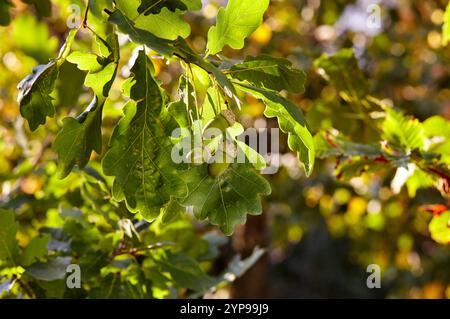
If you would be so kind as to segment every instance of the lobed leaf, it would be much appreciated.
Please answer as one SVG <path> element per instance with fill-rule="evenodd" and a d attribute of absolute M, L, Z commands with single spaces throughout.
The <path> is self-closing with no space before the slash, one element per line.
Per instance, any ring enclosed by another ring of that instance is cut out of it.
<path fill-rule="evenodd" d="M 303 93 L 306 79 L 306 75 L 303 71 L 292 68 L 292 64 L 289 60 L 281 58 L 277 58 L 267 55 L 261 55 L 256 57 L 248 56 L 242 63 L 232 66 L 227 73 L 232 77 L 242 81 L 247 81 L 258 87 L 278 91 L 286 90 L 292 93 Z"/>
<path fill-rule="evenodd" d="M 433 239 L 437 242 L 441 244 L 450 244 L 450 211 L 446 211 L 437 216 L 434 216 L 429 224 L 429 230 Z"/>
<path fill-rule="evenodd" d="M 176 165 L 171 158 L 171 151 L 172 145 L 169 138 L 170 132 L 166 131 L 167 115 L 161 90 L 153 76 L 154 72 L 151 62 L 144 51 L 140 51 L 132 70 L 133 75 L 132 80 L 125 84 L 129 91 L 131 99 L 124 109 L 124 116 L 115 129 L 110 142 L 110 148 L 103 160 L 103 169 L 106 175 L 114 176 L 113 193 L 115 198 L 119 200 L 125 199 L 128 209 L 133 212 L 139 212 L 146 218 L 151 220 L 159 216 L 162 207 L 170 201 L 171 197 L 185 197 L 185 186 L 178 174 Z"/>
<path fill-rule="evenodd" d="M 192 167 L 183 174 L 183 178 L 187 184 L 188 188 L 188 196 L 183 200 L 182 204 L 186 206 L 192 206 L 194 214 L 198 219 L 202 220 L 207 218 L 213 225 L 218 225 L 225 235 L 232 235 L 235 225 L 245 223 L 247 214 L 256 215 L 260 214 L 262 210 L 260 199 L 260 195 L 269 195 L 271 192 L 270 184 L 263 178 L 256 173 L 250 165 L 246 164 L 232 164 L 220 175 L 216 177 L 210 176 L 208 170 L 208 164 Z"/>
<path fill-rule="evenodd" d="M 58 69 L 56 61 L 52 61 L 44 65 L 39 65 L 32 70 L 32 73 L 22 80 L 18 85 L 19 92 L 17 100 L 20 106 L 20 113 L 28 122 L 31 130 L 36 130 L 40 125 L 45 124 L 47 116 L 52 118 L 55 114 L 55 109 L 52 103 L 53 99 L 50 95 L 53 91 L 58 73 Z"/>
<path fill-rule="evenodd" d="M 425 133 L 422 125 L 418 119 L 414 119 L 410 117 L 405 116 L 401 113 L 389 107 L 384 107 L 386 114 L 386 118 L 382 124 L 383 134 L 384 138 L 392 143 L 406 148 L 410 150 L 417 149 L 423 149 L 424 145 L 424 137 Z"/>
<path fill-rule="evenodd" d="M 210 54 L 216 54 L 222 50 L 225 45 L 229 45 L 232 49 L 239 49 L 243 48 L 245 38 L 251 34 L 261 25 L 264 12 L 267 10 L 270 0 L 229 0 L 226 8 L 220 8 L 217 17 L 216 25 L 210 28 L 208 35 L 208 40 L 207 47 Z"/>
<path fill-rule="evenodd" d="M 273 92 L 251 86 L 240 84 L 240 88 L 244 91 L 262 100 L 266 106 L 264 113 L 268 118 L 277 118 L 281 130 L 288 134 L 288 145 L 291 150 L 297 153 L 299 160 L 304 166 L 305 172 L 307 176 L 311 175 L 313 170 L 315 159 L 315 150 L 313 138 L 304 119 L 301 109 L 296 106 L 296 105 Z"/>
<path fill-rule="evenodd" d="M 23 79 L 18 85 L 19 92 L 18 95 L 17 100 L 20 106 L 20 112 L 23 117 L 27 119 L 31 130 L 36 130 L 40 125 L 45 124 L 47 116 L 52 118 L 55 114 L 55 109 L 52 103 L 53 99 L 50 95 L 54 89 L 56 80 L 59 72 L 59 68 L 66 58 L 69 52 L 77 31 L 71 29 L 65 43 L 62 47 L 58 58 L 49 62 L 49 63 L 33 68 L 32 73 Z"/>
<path fill-rule="evenodd" d="M 56 137 L 53 148 L 58 154 L 58 168 L 60 177 L 64 179 L 71 171 L 76 164 L 80 169 L 86 166 L 93 150 L 100 155 L 102 148 L 102 136 L 101 132 L 102 112 L 103 106 L 105 99 L 101 104 L 95 94 L 94 98 L 87 108 L 77 118 L 67 117 L 63 119 L 63 127 Z"/>

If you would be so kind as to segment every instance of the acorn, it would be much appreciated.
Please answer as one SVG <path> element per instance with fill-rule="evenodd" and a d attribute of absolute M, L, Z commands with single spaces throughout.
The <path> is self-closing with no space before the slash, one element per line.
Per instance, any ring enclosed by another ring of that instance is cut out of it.
<path fill-rule="evenodd" d="M 227 147 L 223 149 L 223 145 L 211 159 L 215 160 L 208 165 L 208 171 L 210 176 L 215 177 L 219 176 L 225 172 L 230 165 L 230 164 L 234 162 L 236 155 L 236 150 L 234 145 L 227 143 Z"/>
<path fill-rule="evenodd" d="M 224 173 L 227 169 L 229 167 L 230 163 L 218 163 L 214 162 L 208 165 L 208 171 L 209 175 L 213 177 L 217 177 Z"/>
<path fill-rule="evenodd" d="M 222 110 L 218 115 L 207 124 L 206 125 L 204 130 L 203 133 L 205 133 L 205 130 L 212 128 L 218 129 L 223 133 L 225 133 L 227 128 L 228 128 L 232 126 L 236 123 L 236 118 L 233 112 L 229 110 Z"/>

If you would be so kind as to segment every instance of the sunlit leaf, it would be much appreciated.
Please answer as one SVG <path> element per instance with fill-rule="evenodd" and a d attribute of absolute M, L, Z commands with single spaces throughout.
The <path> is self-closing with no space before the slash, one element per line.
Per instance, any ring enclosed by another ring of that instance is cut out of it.
<path fill-rule="evenodd" d="M 132 81 L 128 82 L 131 100 L 124 108 L 124 116 L 116 128 L 111 138 L 110 145 L 111 147 L 103 159 L 103 168 L 106 175 L 115 176 L 113 191 L 115 198 L 119 200 L 125 199 L 128 208 L 134 212 L 139 212 L 148 219 L 155 219 L 160 213 L 161 207 L 165 205 L 173 196 L 178 197 L 183 196 L 185 192 L 185 186 L 178 174 L 176 165 L 171 158 L 171 149 L 172 145 L 166 131 L 164 117 L 167 117 L 161 90 L 159 86 L 153 77 L 153 67 L 151 62 L 144 51 L 140 51 L 137 59 L 132 69 L 133 76 Z"/>
<path fill-rule="evenodd" d="M 304 165 L 305 171 L 307 176 L 311 175 L 314 166 L 315 158 L 315 151 L 313 138 L 305 122 L 301 109 L 291 102 L 273 92 L 258 88 L 245 85 L 238 86 L 244 91 L 262 100 L 266 106 L 264 113 L 268 118 L 277 118 L 280 128 L 283 132 L 288 133 L 288 144 L 290 149 L 296 152 L 300 161 Z"/>
<path fill-rule="evenodd" d="M 59 173 L 61 177 L 66 177 L 76 164 L 80 169 L 85 167 L 89 160 L 92 150 L 100 155 L 102 148 L 102 140 L 101 131 L 102 113 L 103 103 L 101 105 L 96 95 L 87 108 L 77 118 L 67 117 L 63 120 L 63 127 L 56 138 L 53 147 L 58 154 L 58 159 Z"/>
<path fill-rule="evenodd" d="M 437 242 L 443 244 L 450 244 L 450 211 L 446 211 L 437 216 L 433 217 L 429 225 L 429 230 L 433 239 Z"/>
<path fill-rule="evenodd" d="M 220 8 L 217 17 L 216 25 L 210 28 L 208 35 L 208 42 L 207 47 L 210 54 L 215 54 L 221 51 L 224 46 L 227 45 L 234 49 L 241 49 L 244 45 L 244 40 L 247 37 L 257 29 L 262 22 L 263 14 L 267 10 L 270 0 L 261 0 L 257 1 L 251 0 L 230 0 L 228 3 L 226 8 Z"/>
<path fill-rule="evenodd" d="M 302 71 L 293 68 L 291 63 L 289 60 L 280 58 L 275 58 L 268 55 L 261 55 L 256 57 L 248 56 L 242 63 L 234 65 L 228 72 L 232 77 L 243 81 L 247 81 L 258 87 L 277 91 L 286 90 L 293 93 L 300 93 L 304 92 L 304 86 L 306 79 L 306 74 Z"/>
<path fill-rule="evenodd" d="M 190 168 L 184 175 L 184 179 L 188 186 L 188 196 L 182 203 L 187 206 L 193 206 L 193 211 L 196 217 L 201 220 L 207 218 L 213 225 L 218 225 L 223 232 L 227 235 L 232 235 L 235 225 L 245 223 L 247 214 L 256 215 L 260 214 L 262 210 L 260 199 L 260 195 L 269 195 L 271 191 L 269 183 L 263 178 L 254 172 L 253 168 L 247 164 L 233 164 L 220 175 L 215 177 L 210 175 L 208 171 L 208 164 Z"/>
<path fill-rule="evenodd" d="M 442 36 L 442 42 L 444 46 L 446 46 L 450 40 L 450 3 L 449 3 L 446 8 L 445 13 L 443 18 L 444 20 Z"/>
<path fill-rule="evenodd" d="M 383 124 L 383 134 L 386 139 L 391 142 L 409 149 L 422 149 L 424 145 L 424 130 L 422 125 L 418 119 L 414 119 L 410 117 L 405 116 L 401 113 L 391 108 L 387 107 L 385 108 L 386 114 L 386 118 Z"/>

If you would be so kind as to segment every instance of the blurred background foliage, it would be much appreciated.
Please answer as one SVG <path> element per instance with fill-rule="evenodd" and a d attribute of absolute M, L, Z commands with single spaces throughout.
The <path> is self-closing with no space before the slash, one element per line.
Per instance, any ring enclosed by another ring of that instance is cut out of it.
<path fill-rule="evenodd" d="M 294 298 L 302 297 L 450 298 L 450 246 L 437 244 L 429 237 L 428 224 L 432 216 L 420 208 L 426 204 L 449 204 L 436 189 L 428 188 L 418 189 L 412 197 L 410 188 L 394 189 L 391 184 L 396 169 L 388 168 L 374 172 L 355 170 L 351 179 L 334 175 L 337 158 L 318 159 L 312 178 L 306 178 L 286 145 L 282 145 L 281 171 L 268 177 L 274 193 L 265 199 L 263 216 L 252 217 L 220 249 L 219 258 L 202 265 L 213 273 L 222 270 L 236 252 L 248 256 L 256 245 L 267 247 L 267 253 L 253 268 L 230 288 L 220 289 L 213 296 Z M 244 50 L 225 49 L 226 56 L 237 58 L 264 53 L 287 58 L 308 74 L 305 94 L 290 96 L 304 112 L 313 133 L 334 128 L 362 143 L 375 142 L 367 126 L 340 96 L 336 86 L 323 80 L 313 62 L 324 53 L 333 53 L 343 48 L 353 48 L 372 94 L 387 104 L 394 105 L 422 121 L 436 114 L 450 120 L 450 49 L 442 45 L 442 25 L 447 0 L 381 0 L 330 1 L 320 0 L 272 0 L 264 22 L 250 38 Z M 84 1 L 52 0 L 50 8 L 38 10 L 33 1 L 11 1 L 11 7 L 3 0 L 0 4 L 0 23 L 7 24 L 10 11 L 10 25 L 0 28 L 0 149 L 0 207 L 14 208 L 19 226 L 18 238 L 20 246 L 26 246 L 42 228 L 55 229 L 88 222 L 101 230 L 84 230 L 89 239 L 83 239 L 74 226 L 69 232 L 74 235 L 72 244 L 114 246 L 120 241 L 120 228 L 109 229 L 123 217 L 133 218 L 120 204 L 116 207 L 104 199 L 109 196 L 96 176 L 99 157 L 92 156 L 88 172 L 75 172 L 61 181 L 56 176 L 56 157 L 50 146 L 61 125 L 62 116 L 78 114 L 91 99 L 83 83 L 85 74 L 68 62 L 64 63 L 54 94 L 57 116 L 32 134 L 20 116 L 16 100 L 18 83 L 35 66 L 54 58 L 67 33 L 66 21 L 72 13 L 68 7 L 74 3 L 84 8 Z M 122 38 L 122 65 L 104 110 L 103 135 L 105 145 L 124 105 L 119 89 L 131 70 L 126 63 L 137 47 Z M 204 52 L 206 45 L 205 34 L 215 18 L 219 6 L 227 1 L 203 1 L 203 10 L 185 15 L 192 28 L 188 42 L 199 52 Z M 206 240 L 192 234 L 214 234 L 216 240 L 227 241 L 207 225 L 194 223 L 188 217 L 173 226 L 185 229 L 182 251 L 196 260 L 208 252 Z M 276 123 L 263 117 L 264 105 L 250 97 L 245 97 L 241 119 L 247 127 L 276 127 Z M 180 66 L 153 56 L 157 77 L 175 97 Z M 366 285 L 367 264 L 379 264 L 382 270 L 382 288 L 369 290 Z M 88 22 L 100 35 L 104 26 L 96 17 L 111 1 L 94 1 Z M 367 6 L 378 3 L 381 9 L 381 28 L 366 28 Z M 82 29 L 74 50 L 92 50 L 90 33 Z M 79 207 L 90 197 L 89 216 L 83 219 L 75 212 L 64 211 L 64 206 Z M 168 240 L 170 229 L 158 230 L 158 224 L 147 235 Z M 92 290 L 108 283 L 108 273 L 117 271 L 111 265 L 102 278 L 92 284 Z M 161 297 L 172 296 L 166 288 L 156 287 L 152 296 Z M 36 290 L 48 288 L 55 296 L 59 296 L 57 287 L 47 288 L 44 284 Z M 130 281 L 139 280 L 138 272 L 129 271 Z M 204 91 L 210 83 L 198 81 L 197 88 Z M 109 233 L 101 238 L 99 231 Z"/>

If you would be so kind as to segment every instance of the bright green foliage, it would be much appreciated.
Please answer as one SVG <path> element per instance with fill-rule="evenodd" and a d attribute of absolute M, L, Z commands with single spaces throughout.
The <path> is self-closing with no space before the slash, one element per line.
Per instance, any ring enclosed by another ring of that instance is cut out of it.
<path fill-rule="evenodd" d="M 444 244 L 449 244 L 450 242 L 450 211 L 446 211 L 439 215 L 433 217 L 429 225 L 429 230 L 433 239 L 439 243 Z"/>
<path fill-rule="evenodd" d="M 279 123 L 280 128 L 283 132 L 288 133 L 288 144 L 290 149 L 296 152 L 300 161 L 304 166 L 305 171 L 308 176 L 312 173 L 315 159 L 315 150 L 312 136 L 307 127 L 301 109 L 296 106 L 295 104 L 272 92 L 257 88 L 245 85 L 240 85 L 241 89 L 249 93 L 262 100 L 266 106 L 264 113 L 268 118 L 277 118 Z"/>
<path fill-rule="evenodd" d="M 261 55 L 256 57 L 248 56 L 242 63 L 234 65 L 229 71 L 229 73 L 232 77 L 242 81 L 247 81 L 258 87 L 277 91 L 286 90 L 293 93 L 303 93 L 306 79 L 306 75 L 303 71 L 292 68 L 292 64 L 288 59 L 276 58 L 266 55 Z"/>
<path fill-rule="evenodd" d="M 29 266 L 38 260 L 43 258 L 47 256 L 48 251 L 47 247 L 51 237 L 49 234 L 44 234 L 44 235 L 33 238 L 30 242 L 24 249 L 22 254 L 20 258 L 21 265 L 25 266 Z"/>
<path fill-rule="evenodd" d="M 144 44 L 153 49 L 161 54 L 167 55 L 171 55 L 174 51 L 172 42 L 164 39 L 162 39 L 149 32 L 136 27 L 133 21 L 128 18 L 121 10 L 117 9 L 109 16 L 108 21 L 118 26 L 119 31 L 123 33 L 128 34 L 133 41 L 137 43 Z"/>
<path fill-rule="evenodd" d="M 52 96 L 50 95 L 54 89 L 56 80 L 59 73 L 59 68 L 66 58 L 69 52 L 76 33 L 75 31 L 70 31 L 65 43 L 62 47 L 58 58 L 44 65 L 40 65 L 34 68 L 31 74 L 24 78 L 18 85 L 19 93 L 17 99 L 20 106 L 20 111 L 22 116 L 27 119 L 31 130 L 36 130 L 40 125 L 45 124 L 47 116 L 52 118 L 55 114 L 55 109 L 52 102 L 53 100 Z"/>
<path fill-rule="evenodd" d="M 326 158 L 330 156 L 343 156 L 347 157 L 356 156 L 365 156 L 372 159 L 383 155 L 380 145 L 372 145 L 355 143 L 345 139 L 340 136 L 334 136 L 327 132 L 321 132 L 314 137 L 314 142 L 316 147 L 316 151 L 317 157 L 322 158 Z"/>
<path fill-rule="evenodd" d="M 101 132 L 102 112 L 104 104 L 116 75 L 117 69 L 117 63 L 114 59 L 112 50 L 107 46 L 105 56 L 98 56 L 94 54 L 84 53 L 77 51 L 69 55 L 67 59 L 69 62 L 77 64 L 78 68 L 84 71 L 88 71 L 85 81 L 86 86 L 92 88 L 94 93 L 94 97 L 86 109 L 75 118 L 68 117 L 63 120 L 63 127 L 55 140 L 53 147 L 59 156 L 58 163 L 60 176 L 65 177 L 69 174 L 75 164 L 80 168 L 84 168 L 88 162 L 93 150 L 99 155 L 102 150 L 102 136 Z M 106 46 L 108 44 L 98 41 Z"/>
<path fill-rule="evenodd" d="M 164 101 L 160 87 L 153 77 L 154 70 L 151 62 L 144 51 L 140 51 L 139 55 L 132 69 L 133 77 L 127 84 L 125 88 L 132 100 L 125 106 L 124 112 L 125 116 L 118 125 L 112 136 L 110 143 L 110 148 L 103 161 L 103 168 L 106 175 L 115 176 L 113 189 L 114 197 L 119 200 L 126 199 L 127 207 L 133 212 L 139 212 L 149 220 L 158 217 L 162 206 L 170 200 L 171 196 L 180 197 L 185 196 L 185 187 L 177 173 L 177 169 L 170 156 L 171 145 L 166 128 L 167 122 Z"/>
<path fill-rule="evenodd" d="M 5 67 L 20 71 L 41 64 L 19 84 L 20 111 L 33 131 L 56 114 L 70 114 L 62 120 L 51 121 L 36 136 L 49 135 L 37 157 L 21 161 L 28 153 L 15 156 L 16 148 L 6 149 L 10 136 L 0 129 L 0 179 L 8 181 L 0 190 L 0 212 L 0 294 L 30 298 L 146 298 L 199 297 L 228 284 L 248 270 L 265 252 L 257 247 L 246 260 L 236 255 L 226 266 L 213 263 L 230 234 L 251 215 L 261 214 L 264 207 L 269 207 L 276 249 L 286 236 L 288 243 L 298 242 L 306 229 L 301 219 L 314 211 L 337 237 L 347 230 L 366 246 L 359 232 L 366 228 L 381 236 L 381 229 L 399 214 L 397 195 L 414 210 L 419 204 L 416 195 L 425 188 L 436 187 L 444 198 L 450 194 L 450 127 L 446 119 L 437 115 L 421 122 L 371 95 L 377 84 L 368 80 L 352 50 L 346 48 L 330 56 L 302 48 L 309 43 L 286 35 L 287 31 L 275 15 L 259 29 L 270 0 L 229 0 L 226 7 L 219 9 L 215 24 L 209 29 L 207 43 L 197 33 L 205 31 L 199 14 L 189 12 L 202 8 L 201 0 L 103 0 L 89 1 L 86 19 L 79 29 L 71 30 L 55 61 L 58 39 L 62 32 L 52 29 L 51 37 L 47 25 L 28 13 L 20 14 L 10 26 L 16 47 L 5 47 L 12 54 L 3 54 Z M 308 178 L 316 165 L 319 169 L 311 181 L 300 174 L 294 158 L 280 153 L 282 166 L 279 174 L 264 179 L 258 171 L 266 167 L 265 157 L 239 138 L 253 119 L 265 115 L 267 128 L 278 126 L 284 133 L 281 137 L 282 152 L 294 151 Z M 449 214 L 445 205 L 440 214 L 434 212 L 429 227 L 431 239 L 447 245 Z M 67 266 L 72 263 L 81 266 L 82 288 L 72 290 L 66 288 Z M 253 56 L 224 56 L 220 53 L 227 45 L 233 49 L 243 49 L 246 38 L 258 29 L 250 45 Z M 182 158 L 199 160 L 177 164 L 171 156 L 187 140 L 196 147 Z M 30 1 L 41 16 L 47 16 L 60 2 Z M 8 24 L 10 3 L 4 1 L 0 6 L 0 24 Z M 24 143 L 22 136 L 32 134 L 20 131 L 17 149 L 34 150 L 39 143 Z M 448 41 L 448 9 L 444 29 L 444 44 Z M 207 136 L 207 128 L 218 128 L 219 136 Z M 311 67 L 309 82 L 304 71 L 293 66 Z M 49 143 L 58 156 L 58 168 L 54 163 L 54 153 L 46 147 Z M 290 50 L 292 38 L 300 46 L 298 51 Z M 421 237 L 427 233 L 424 221 L 420 219 Z M 381 46 L 384 40 L 382 35 L 370 41 Z M 373 180 L 370 190 L 362 188 L 365 180 Z M 170 136 L 177 127 L 182 129 L 182 136 Z M 442 200 L 435 191 L 427 200 Z M 379 73 L 389 66 L 373 65 Z M 10 108 L 9 103 L 2 103 L 0 112 Z M 280 225 L 279 220 L 289 218 L 289 225 Z M 268 36 L 276 41 L 263 47 Z M 110 139 L 109 145 L 102 146 L 102 137 Z M 34 223 L 24 226 L 31 215 Z M 79 72 L 71 80 L 70 70 Z M 400 251 L 408 239 L 398 243 Z M 211 160 L 225 158 L 226 164 Z M 98 155 L 90 161 L 93 150 Z"/>
<path fill-rule="evenodd" d="M 383 103 L 369 95 L 368 85 L 357 65 L 357 61 L 352 52 L 348 50 L 342 50 L 332 56 L 323 56 L 314 63 L 325 79 L 331 82 L 341 96 L 352 109 L 363 114 L 363 122 L 372 129 L 373 138 L 377 143 L 365 144 L 353 142 L 350 138 L 328 131 L 317 134 L 315 138 L 317 153 L 319 157 L 337 156 L 339 160 L 335 169 L 335 175 L 342 180 L 349 180 L 356 175 L 386 172 L 395 167 L 398 176 L 392 180 L 393 189 L 397 192 L 406 184 L 409 197 L 414 197 L 418 189 L 422 188 L 437 187 L 443 196 L 449 196 L 450 172 L 448 165 L 449 147 L 447 141 L 450 132 L 448 122 L 440 116 L 431 117 L 421 124 L 419 120 L 403 114 L 395 108 L 387 106 Z M 373 114 L 383 114 L 376 118 L 372 118 Z"/>
<path fill-rule="evenodd" d="M 58 75 L 58 70 L 55 60 L 45 65 L 41 65 L 33 69 L 32 73 L 18 84 L 19 91 L 18 102 L 20 106 L 21 115 L 27 119 L 31 130 L 36 130 L 40 125 L 45 124 L 47 116 L 52 118 L 55 114 L 55 109 L 52 103 L 53 98 L 50 95 L 53 91 L 56 79 Z"/>
<path fill-rule="evenodd" d="M 261 213 L 262 209 L 259 197 L 261 195 L 269 195 L 271 191 L 270 185 L 261 177 L 256 174 L 250 166 L 240 164 L 233 164 L 220 175 L 216 177 L 210 176 L 208 172 L 208 165 L 206 164 L 193 168 L 184 174 L 184 179 L 188 185 L 189 193 L 183 203 L 185 206 L 193 206 L 193 210 L 196 217 L 201 220 L 207 218 L 211 223 L 219 226 L 224 233 L 229 235 L 233 232 L 235 225 L 245 223 L 246 218 L 246 214 L 256 215 Z"/>
<path fill-rule="evenodd" d="M 424 132 L 423 128 L 417 119 L 413 119 L 406 117 L 400 113 L 393 110 L 393 109 L 387 107 L 385 108 L 386 114 L 386 119 L 382 125 L 385 138 L 393 143 L 403 147 L 407 149 L 422 149 L 424 145 Z"/>
<path fill-rule="evenodd" d="M 431 141 L 429 149 L 430 152 L 436 153 L 441 155 L 441 160 L 446 163 L 450 165 L 450 139 L 448 138 L 450 135 L 450 123 L 445 119 L 439 116 L 434 116 L 429 118 L 423 122 L 424 132 L 425 136 Z"/>
<path fill-rule="evenodd" d="M 94 54 L 75 51 L 68 56 L 67 61 L 76 64 L 80 70 L 88 71 L 85 81 L 85 86 L 92 88 L 94 92 L 99 98 L 108 96 L 108 93 L 114 79 L 116 70 L 117 64 L 111 57 L 101 57 Z"/>
<path fill-rule="evenodd" d="M 99 104 L 98 96 L 94 96 L 94 98 L 87 108 L 76 118 L 67 117 L 63 121 L 63 127 L 55 140 L 53 147 L 55 151 L 59 154 L 58 164 L 60 169 L 60 177 L 66 177 L 70 172 L 75 164 L 80 168 L 84 168 L 88 162 L 93 150 L 99 155 L 102 150 L 102 137 L 101 132 L 102 112 L 103 104 Z"/>
<path fill-rule="evenodd" d="M 447 45 L 450 40 L 450 3 L 449 3 L 446 8 L 444 16 L 444 21 L 442 35 L 442 43 L 445 47 Z"/>
<path fill-rule="evenodd" d="M 258 28 L 262 21 L 263 15 L 269 4 L 270 0 L 260 0 L 256 1 L 252 0 L 230 0 L 228 3 L 226 8 L 220 8 L 217 17 L 216 25 L 211 28 L 208 33 L 208 43 L 207 47 L 210 54 L 216 54 L 220 52 L 225 45 L 229 45 L 232 49 L 241 49 L 244 45 L 244 40 Z"/>
<path fill-rule="evenodd" d="M 183 18 L 180 11 L 173 12 L 166 8 L 163 8 L 160 13 L 146 16 L 142 16 L 135 20 L 136 26 L 138 28 L 148 31 L 157 36 L 164 39 L 174 40 L 180 37 L 185 38 L 189 36 L 191 31 L 190 26 Z"/>
<path fill-rule="evenodd" d="M 171 1 L 159 1 L 155 2 L 143 1 L 139 7 L 139 0 L 134 0 L 132 1 L 118 1 L 118 8 L 124 12 L 127 17 L 131 20 L 130 22 L 134 24 L 136 28 L 146 31 L 162 39 L 175 40 L 179 37 L 186 38 L 190 33 L 190 26 L 183 18 L 181 10 L 186 10 L 187 8 L 183 2 L 179 1 L 176 4 Z"/>

